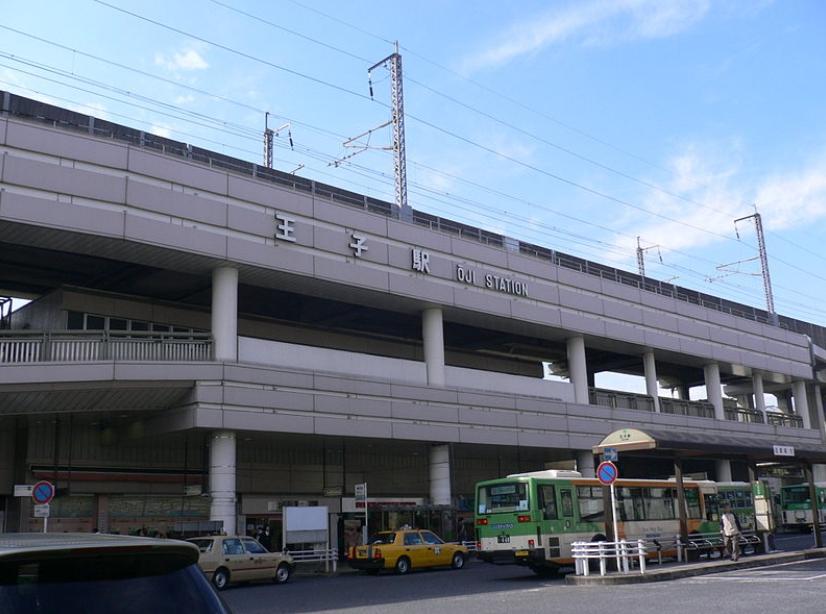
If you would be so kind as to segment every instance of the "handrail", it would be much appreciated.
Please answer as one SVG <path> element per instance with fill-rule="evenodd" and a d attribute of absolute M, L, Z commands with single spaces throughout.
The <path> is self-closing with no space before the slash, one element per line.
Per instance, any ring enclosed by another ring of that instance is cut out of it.
<path fill-rule="evenodd" d="M 213 346 L 211 333 L 122 331 L 49 331 L 13 330 L 0 332 L 0 364 L 23 364 L 47 362 L 145 361 L 200 362 L 213 360 Z"/>
<path fill-rule="evenodd" d="M 295 563 L 321 562 L 325 563 L 325 571 L 329 571 L 331 564 L 333 573 L 337 572 L 338 548 L 331 548 L 329 549 L 295 550 L 297 551 L 287 549 L 287 551 Z"/>
<path fill-rule="evenodd" d="M 631 559 L 638 561 L 640 573 L 644 575 L 646 568 L 646 556 L 648 549 L 644 540 L 640 539 L 628 541 L 623 539 L 617 542 L 600 541 L 596 542 L 573 542 L 572 547 L 572 552 L 575 563 L 576 575 L 590 576 L 589 561 L 598 559 L 600 575 L 604 577 L 607 573 L 607 560 L 616 559 L 618 569 L 623 573 L 630 573 Z"/>

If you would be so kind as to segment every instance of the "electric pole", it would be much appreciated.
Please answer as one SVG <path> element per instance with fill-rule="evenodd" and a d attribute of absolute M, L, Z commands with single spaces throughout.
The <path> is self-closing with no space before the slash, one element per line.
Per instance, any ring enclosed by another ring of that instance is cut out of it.
<path fill-rule="evenodd" d="M 775 326 L 779 325 L 779 319 L 775 310 L 773 293 L 768 263 L 766 246 L 761 215 L 756 209 L 755 204 L 755 213 L 751 215 L 742 217 L 734 220 L 735 229 L 738 239 L 740 238 L 739 232 L 737 228 L 737 222 L 754 219 L 755 226 L 758 242 L 759 259 L 760 259 L 764 289 L 767 310 L 770 323 Z"/>
<path fill-rule="evenodd" d="M 658 244 L 643 248 L 640 241 L 640 236 L 637 236 L 637 245 L 636 252 L 637 256 L 638 272 L 641 277 L 645 277 L 645 251 L 652 249 L 657 249 L 659 260 L 662 264 L 662 257 Z"/>
<path fill-rule="evenodd" d="M 268 120 L 269 112 L 265 112 L 264 148 L 264 153 L 263 158 L 265 167 L 272 169 L 274 168 L 274 138 L 280 135 L 279 133 L 286 129 L 288 133 L 290 148 L 293 149 L 294 145 L 291 133 L 291 123 L 287 122 L 275 130 L 268 128 Z"/>
<path fill-rule="evenodd" d="M 400 54 L 398 41 L 396 41 L 394 53 L 379 61 L 368 69 L 368 82 L 370 97 L 373 98 L 372 72 L 379 68 L 386 68 L 390 71 L 391 93 L 390 105 L 391 109 L 391 119 L 383 123 L 343 142 L 343 147 L 357 149 L 352 153 L 347 154 L 327 165 L 337 167 L 343 162 L 368 149 L 388 150 L 393 152 L 395 185 L 395 201 L 399 211 L 400 219 L 408 221 L 412 220 L 412 210 L 408 203 L 406 171 L 406 153 L 404 115 L 402 59 Z M 388 126 L 392 126 L 392 145 L 388 147 L 370 145 L 370 138 L 374 132 Z M 366 138 L 366 142 L 359 141 Z"/>

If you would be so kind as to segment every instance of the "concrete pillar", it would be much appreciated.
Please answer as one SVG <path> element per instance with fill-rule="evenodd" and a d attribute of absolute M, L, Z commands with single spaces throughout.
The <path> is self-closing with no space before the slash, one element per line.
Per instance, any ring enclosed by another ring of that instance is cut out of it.
<path fill-rule="evenodd" d="M 801 380 L 795 380 L 792 384 L 795 411 L 802 419 L 804 428 L 809 429 L 811 428 L 811 420 L 808 401 L 808 397 L 806 389 L 806 382 Z"/>
<path fill-rule="evenodd" d="M 445 386 L 445 372 L 443 321 L 442 309 L 431 308 L 423 311 L 422 320 L 424 355 L 428 385 L 435 386 Z"/>
<path fill-rule="evenodd" d="M 824 416 L 824 406 L 821 386 L 818 384 L 813 384 L 812 389 L 812 396 L 814 399 L 814 404 L 816 415 L 817 428 L 820 430 L 822 438 L 826 439 L 826 416 Z"/>
<path fill-rule="evenodd" d="M 450 449 L 448 444 L 435 445 L 430 448 L 429 458 L 430 480 L 430 497 L 432 505 L 451 505 L 452 501 L 450 467 Z"/>
<path fill-rule="evenodd" d="M 576 452 L 576 458 L 577 470 L 585 477 L 591 478 L 595 477 L 595 464 L 593 452 L 589 450 L 584 451 L 580 450 Z"/>
<path fill-rule="evenodd" d="M 575 397 L 576 404 L 589 404 L 589 395 L 587 365 L 584 337 L 580 336 L 572 337 L 567 340 L 567 354 L 569 374 L 570 380 L 574 387 Z"/>
<path fill-rule="evenodd" d="M 764 381 L 763 383 L 762 373 L 758 372 L 754 372 L 752 377 L 753 383 L 753 389 L 754 403 L 756 410 L 760 412 L 766 420 L 766 409 L 764 393 Z"/>
<path fill-rule="evenodd" d="M 217 431 L 212 434 L 210 449 L 210 464 L 209 481 L 211 501 L 210 514 L 210 520 L 217 521 L 223 521 L 223 530 L 228 535 L 236 535 L 236 439 L 234 431 Z"/>
<path fill-rule="evenodd" d="M 714 407 L 715 413 L 715 418 L 719 420 L 724 420 L 725 416 L 723 402 L 719 366 L 717 363 L 711 363 L 704 366 L 704 375 L 707 399 Z"/>
<path fill-rule="evenodd" d="M 237 337 L 238 319 L 238 270 L 230 267 L 220 267 L 213 270 L 212 287 L 211 324 L 214 348 L 215 360 L 233 362 L 237 361 L 238 343 Z"/>
<path fill-rule="evenodd" d="M 716 482 L 732 482 L 732 475 L 731 464 L 729 460 L 716 460 L 715 464 Z"/>
<path fill-rule="evenodd" d="M 655 412 L 660 412 L 659 397 L 659 389 L 656 370 L 655 356 L 653 351 L 646 351 L 643 355 L 643 362 L 646 387 L 646 393 L 653 398 Z"/>
<path fill-rule="evenodd" d="M 812 466 L 814 479 L 816 484 L 826 483 L 826 465 L 822 464 L 813 464 Z"/>

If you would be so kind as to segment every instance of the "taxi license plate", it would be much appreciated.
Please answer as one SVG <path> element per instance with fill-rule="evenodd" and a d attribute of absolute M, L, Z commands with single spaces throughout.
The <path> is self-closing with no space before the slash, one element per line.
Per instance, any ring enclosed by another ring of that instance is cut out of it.
<path fill-rule="evenodd" d="M 515 552 L 515 556 L 518 557 L 525 557 L 529 556 L 529 552 L 526 550 L 519 550 Z"/>

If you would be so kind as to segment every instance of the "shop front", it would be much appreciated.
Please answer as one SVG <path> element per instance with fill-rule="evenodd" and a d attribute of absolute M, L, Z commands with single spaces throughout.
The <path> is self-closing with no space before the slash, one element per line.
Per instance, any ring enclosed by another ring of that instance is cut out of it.
<path fill-rule="evenodd" d="M 327 506 L 330 519 L 329 527 L 331 545 L 335 545 L 338 539 L 338 531 L 341 503 L 340 498 L 326 497 L 318 497 L 310 499 L 298 499 L 294 496 L 264 495 L 242 495 L 240 507 L 241 512 L 238 519 L 238 533 L 258 538 L 266 548 L 272 551 L 279 551 L 283 549 L 283 509 L 287 507 L 304 507 Z"/>

